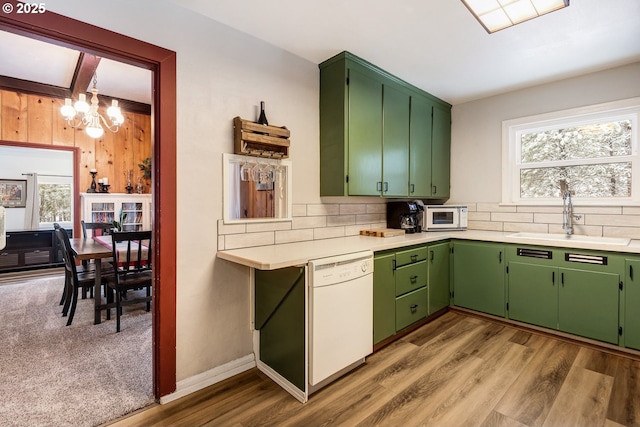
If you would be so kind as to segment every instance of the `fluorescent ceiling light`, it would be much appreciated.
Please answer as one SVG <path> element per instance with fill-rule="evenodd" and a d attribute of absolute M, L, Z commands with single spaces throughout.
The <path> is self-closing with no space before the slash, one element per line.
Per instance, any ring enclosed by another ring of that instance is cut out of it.
<path fill-rule="evenodd" d="M 461 0 L 465 5 L 482 25 L 488 33 L 492 33 L 550 12 L 564 8 L 569 6 L 569 0 Z"/>

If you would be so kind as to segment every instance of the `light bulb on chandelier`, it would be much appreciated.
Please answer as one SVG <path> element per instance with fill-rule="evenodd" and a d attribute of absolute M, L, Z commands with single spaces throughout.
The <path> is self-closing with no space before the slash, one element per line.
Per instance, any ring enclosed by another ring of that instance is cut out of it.
<path fill-rule="evenodd" d="M 84 126 L 87 134 L 92 138 L 100 138 L 104 133 L 104 126 L 113 133 L 117 132 L 124 121 L 122 113 L 117 100 L 112 100 L 112 105 L 107 109 L 107 113 L 110 123 L 98 112 L 99 103 L 98 98 L 97 77 L 94 73 L 93 82 L 91 104 L 86 103 L 86 94 L 80 94 L 78 100 L 72 106 L 72 99 L 66 98 L 65 103 L 61 108 L 61 113 L 69 125 L 74 128 Z"/>

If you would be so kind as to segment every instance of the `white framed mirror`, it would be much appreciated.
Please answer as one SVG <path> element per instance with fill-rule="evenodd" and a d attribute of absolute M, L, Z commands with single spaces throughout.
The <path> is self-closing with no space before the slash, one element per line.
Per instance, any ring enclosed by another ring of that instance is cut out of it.
<path fill-rule="evenodd" d="M 292 216 L 292 203 L 291 199 L 292 191 L 292 165 L 290 160 L 257 157 L 223 153 L 223 218 L 225 223 L 290 221 Z"/>

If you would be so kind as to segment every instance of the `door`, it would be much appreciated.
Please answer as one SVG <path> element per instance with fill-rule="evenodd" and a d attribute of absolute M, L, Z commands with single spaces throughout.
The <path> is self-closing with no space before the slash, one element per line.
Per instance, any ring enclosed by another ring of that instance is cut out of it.
<path fill-rule="evenodd" d="M 348 181 L 349 195 L 374 196 L 380 195 L 382 184 L 382 82 L 350 68 L 349 74 L 348 149 Z"/>
<path fill-rule="evenodd" d="M 411 97 L 410 120 L 409 189 L 409 197 L 430 197 L 431 193 L 432 133 L 432 104 L 425 98 L 415 96 Z"/>
<path fill-rule="evenodd" d="M 516 320 L 549 328 L 557 329 L 558 323 L 558 288 L 556 283 L 559 279 L 558 267 L 556 267 L 515 262 L 509 262 L 508 271 L 508 310 L 510 319 Z"/>
<path fill-rule="evenodd" d="M 428 277 L 428 313 L 429 315 L 445 307 L 449 306 L 450 298 L 450 244 L 447 242 L 434 245 L 428 247 L 429 254 Z"/>
<path fill-rule="evenodd" d="M 583 270 L 560 268 L 559 308 L 559 330 L 598 340 L 618 344 L 618 334 L 619 284 L 620 278 L 619 274 Z"/>
<path fill-rule="evenodd" d="M 504 256 L 503 246 L 490 243 L 478 242 L 456 242 L 454 244 L 454 276 L 453 281 L 454 293 L 453 297 L 455 305 L 499 316 L 505 317 Z"/>
<path fill-rule="evenodd" d="M 625 346 L 634 349 L 640 350 L 640 260 L 626 260 L 625 301 L 625 321 L 624 326 Z"/>
<path fill-rule="evenodd" d="M 406 197 L 408 193 L 409 172 L 408 168 L 409 160 L 409 125 L 410 99 L 409 95 L 388 85 L 384 85 L 383 102 L 383 172 L 382 195 L 390 197 Z"/>
<path fill-rule="evenodd" d="M 434 105 L 433 111 L 432 150 L 431 175 L 431 197 L 436 198 L 448 198 L 450 193 L 450 154 L 451 132 L 451 110 Z"/>
<path fill-rule="evenodd" d="M 394 267 L 395 253 L 376 255 L 374 259 L 373 288 L 373 339 L 374 344 L 379 342 L 395 333 L 395 282 Z"/>

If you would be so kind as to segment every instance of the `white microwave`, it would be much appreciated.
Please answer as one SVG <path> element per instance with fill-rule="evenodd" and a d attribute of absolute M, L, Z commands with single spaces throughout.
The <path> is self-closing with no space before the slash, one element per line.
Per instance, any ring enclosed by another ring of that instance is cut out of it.
<path fill-rule="evenodd" d="M 423 214 L 424 214 L 422 225 L 423 231 L 461 230 L 466 230 L 468 221 L 468 207 L 464 205 L 425 205 Z"/>

